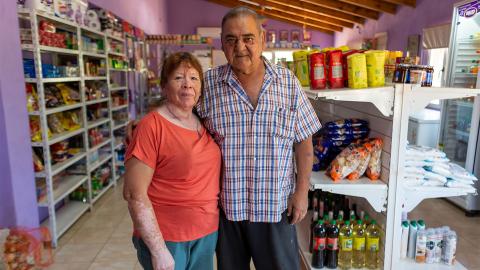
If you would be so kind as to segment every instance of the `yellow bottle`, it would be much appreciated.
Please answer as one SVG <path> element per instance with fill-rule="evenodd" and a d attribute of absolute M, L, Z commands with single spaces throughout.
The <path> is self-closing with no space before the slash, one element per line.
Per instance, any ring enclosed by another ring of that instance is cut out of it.
<path fill-rule="evenodd" d="M 363 268 L 365 265 L 365 233 L 362 220 L 359 219 L 354 227 L 353 232 L 353 249 L 352 264 L 353 268 Z"/>
<path fill-rule="evenodd" d="M 341 269 L 350 269 L 352 266 L 352 259 L 353 245 L 352 230 L 349 219 L 344 224 L 339 233 L 339 239 L 340 245 L 338 259 L 338 267 Z"/>
<path fill-rule="evenodd" d="M 380 244 L 380 229 L 375 220 L 372 220 L 365 233 L 366 235 L 366 251 L 365 255 L 366 267 L 369 269 L 379 269 L 379 259 L 378 255 Z"/>

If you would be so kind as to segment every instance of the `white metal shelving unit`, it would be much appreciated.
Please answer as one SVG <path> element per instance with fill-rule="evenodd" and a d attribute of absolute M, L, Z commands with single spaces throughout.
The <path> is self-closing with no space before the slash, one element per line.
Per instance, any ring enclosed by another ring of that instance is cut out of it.
<path fill-rule="evenodd" d="M 114 115 L 126 111 L 129 116 L 129 107 L 128 103 L 129 99 L 128 78 L 128 69 L 123 68 L 121 69 L 111 67 L 110 56 L 127 60 L 125 37 L 120 38 L 115 36 L 107 35 L 106 38 L 107 64 L 107 74 L 109 86 L 109 98 L 112 99 L 112 94 L 123 94 L 123 98 L 127 99 L 127 104 L 116 106 L 111 105 L 114 101 L 110 100 L 109 107 L 111 123 L 111 133 L 112 139 L 111 144 L 113 155 L 113 177 L 115 185 L 122 175 L 120 172 L 119 167 L 124 166 L 123 161 L 118 161 L 118 152 L 122 150 L 122 145 L 118 145 L 118 135 L 116 138 L 114 133 L 123 128 L 125 128 L 128 123 L 128 119 L 122 123 L 115 121 Z M 123 43 L 123 52 L 119 53 L 110 50 L 109 41 Z M 112 77 L 121 78 L 120 82 L 113 82 Z"/>
<path fill-rule="evenodd" d="M 48 207 L 49 217 L 41 224 L 49 227 L 52 234 L 53 246 L 57 245 L 59 237 L 64 233 L 88 210 L 92 208 L 94 203 L 115 184 L 115 169 L 113 165 L 113 146 L 115 141 L 113 137 L 110 90 L 106 98 L 96 100 L 86 101 L 85 92 L 85 81 L 105 81 L 108 87 L 109 75 L 101 77 L 91 77 L 85 76 L 84 63 L 84 57 L 86 57 L 107 61 L 108 57 L 107 51 L 99 52 L 91 52 L 83 51 L 80 37 L 84 35 L 101 39 L 106 45 L 107 39 L 105 34 L 57 17 L 46 14 L 40 11 L 25 9 L 18 9 L 18 15 L 19 19 L 28 21 L 32 31 L 32 45 L 22 45 L 22 50 L 33 54 L 36 73 L 36 78 L 26 78 L 24 82 L 35 84 L 38 95 L 39 111 L 31 112 L 28 115 L 39 117 L 42 131 L 48 130 L 47 116 L 56 113 L 80 109 L 82 118 L 82 128 L 48 137 L 47 132 L 42 132 L 42 140 L 38 142 L 32 142 L 32 147 L 38 147 L 43 149 L 44 171 L 34 173 L 36 178 L 45 179 L 47 195 L 38 202 L 39 207 Z M 77 41 L 78 50 L 73 50 L 39 45 L 38 21 L 45 19 L 54 23 L 57 28 L 69 31 L 77 36 Z M 70 82 L 78 82 L 81 102 L 56 108 L 47 108 L 45 102 L 44 83 L 68 83 Z M 56 78 L 42 78 L 42 56 L 47 54 L 62 56 L 76 57 L 80 73 L 80 77 Z M 76 136 L 83 136 L 83 147 L 80 151 L 64 161 L 52 165 L 51 160 L 50 145 Z M 93 200 L 92 196 L 91 173 L 110 162 L 112 174 L 108 183 Z M 88 136 L 88 130 L 107 124 L 110 131 L 102 143 L 90 147 Z M 108 111 L 108 117 L 98 119 L 94 121 L 87 121 L 87 114 L 88 106 L 105 103 Z M 73 165 L 79 163 L 85 164 L 85 171 L 81 173 L 69 174 L 61 177 L 57 188 L 53 189 L 53 177 L 57 176 Z M 69 200 L 69 195 L 80 186 L 86 187 L 88 191 L 88 197 L 86 202 Z M 92 155 L 100 148 L 108 148 L 108 153 L 100 156 L 98 161 L 89 164 Z M 64 205 L 58 208 L 58 204 L 63 201 Z"/>
<path fill-rule="evenodd" d="M 416 85 L 404 84 L 394 84 L 396 85 L 377 88 L 312 90 L 305 88 L 305 93 L 313 100 L 312 104 L 319 114 L 320 119 L 326 121 L 349 117 L 364 118 L 370 121 L 371 137 L 382 137 L 384 141 L 382 156 L 382 179 L 374 182 L 362 178 L 356 181 L 345 181 L 333 182 L 322 172 L 313 172 L 311 179 L 311 189 L 321 189 L 325 191 L 352 196 L 352 199 L 361 198 L 359 202 L 378 221 L 384 232 L 382 244 L 383 269 L 466 269 L 459 262 L 450 267 L 438 264 L 429 265 L 423 264 L 417 264 L 410 260 L 400 260 L 401 219 L 402 212 L 411 210 L 424 199 L 431 198 L 442 198 L 463 195 L 473 191 L 469 189 L 438 187 L 408 187 L 404 185 L 403 176 L 404 159 L 406 150 L 409 118 L 411 114 L 424 108 L 430 101 L 438 99 L 451 99 L 475 96 L 480 94 L 480 89 L 444 88 L 423 88 Z M 309 218 L 296 227 L 301 251 L 302 259 L 308 269 L 316 269 L 311 267 L 311 255 L 308 251 Z"/>

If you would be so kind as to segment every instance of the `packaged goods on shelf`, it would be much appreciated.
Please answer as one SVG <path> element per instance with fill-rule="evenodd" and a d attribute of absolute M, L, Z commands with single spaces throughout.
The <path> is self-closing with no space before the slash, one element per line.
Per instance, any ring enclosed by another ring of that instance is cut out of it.
<path fill-rule="evenodd" d="M 312 53 L 310 56 L 310 81 L 311 89 L 325 89 L 326 87 L 326 80 L 325 59 L 325 55 L 322 53 L 318 52 L 316 53 Z"/>
<path fill-rule="evenodd" d="M 1 256 L 5 265 L 6 269 L 20 269 L 24 270 L 43 269 L 48 268 L 53 262 L 53 256 L 51 244 L 51 236 L 48 228 L 43 227 L 39 228 L 18 228 L 4 229 L 0 230 L 0 245 L 3 247 Z"/>
<path fill-rule="evenodd" d="M 300 82 L 302 86 L 306 87 L 310 85 L 309 74 L 308 56 L 309 52 L 307 51 L 297 51 L 293 53 L 294 64 L 295 66 L 295 74 Z"/>
<path fill-rule="evenodd" d="M 107 44 L 108 46 L 108 51 L 111 52 L 118 53 L 122 54 L 125 53 L 125 49 L 124 44 L 116 40 L 108 40 Z"/>
<path fill-rule="evenodd" d="M 124 105 L 128 104 L 128 101 L 124 98 L 123 94 L 112 94 L 111 101 L 112 99 L 112 106 L 115 107 Z"/>
<path fill-rule="evenodd" d="M 314 150 L 314 160 L 313 171 L 325 170 L 328 166 L 342 150 L 353 142 L 354 140 L 367 138 L 369 133 L 368 122 L 360 119 L 345 119 L 332 122 L 327 122 L 324 126 L 313 138 Z"/>
<path fill-rule="evenodd" d="M 34 85 L 26 83 L 27 102 L 27 108 L 28 112 L 34 112 L 39 110 L 38 103 L 38 96 Z"/>
<path fill-rule="evenodd" d="M 82 40 L 81 45 L 82 43 L 82 49 L 84 52 L 99 53 L 103 53 L 105 49 L 104 44 L 104 40 L 100 38 L 96 39 L 90 37 L 84 36 L 82 36 Z"/>
<path fill-rule="evenodd" d="M 106 76 L 106 65 L 104 60 L 96 61 L 91 59 L 89 60 L 85 60 L 84 67 L 85 76 L 92 77 L 99 77 Z"/>
<path fill-rule="evenodd" d="M 327 82 L 329 86 L 329 88 L 342 88 L 344 79 L 343 80 L 342 61 L 342 51 L 340 50 L 327 51 L 326 56 L 327 78 Z"/>
<path fill-rule="evenodd" d="M 385 58 L 385 51 L 375 51 L 373 50 L 365 52 L 366 59 L 367 73 L 368 87 L 379 87 L 385 85 L 385 76 L 384 72 Z"/>
<path fill-rule="evenodd" d="M 32 59 L 23 59 L 23 63 L 24 75 L 25 78 L 36 78 L 35 65 L 34 60 Z"/>
<path fill-rule="evenodd" d="M 80 25 L 84 25 L 84 18 L 86 15 L 86 10 L 88 5 L 85 1 L 77 0 L 54 0 L 54 11 L 56 16 L 70 21 L 75 22 Z"/>
<path fill-rule="evenodd" d="M 118 38 L 122 38 L 123 32 L 121 21 L 117 18 L 116 18 L 114 14 L 106 10 L 102 9 L 92 9 L 92 11 L 96 11 L 97 15 L 96 17 L 92 15 L 88 15 L 88 13 L 92 13 L 88 11 L 87 12 L 87 16 L 92 24 L 92 22 L 96 23 L 96 18 L 98 18 L 99 22 L 100 22 L 101 30 L 111 36 L 117 37 Z"/>
<path fill-rule="evenodd" d="M 30 9 L 43 11 L 44 12 L 50 15 L 54 15 L 54 1 L 52 0 L 26 0 L 25 3 L 25 7 Z"/>
<path fill-rule="evenodd" d="M 80 102 L 81 98 L 79 92 L 75 90 L 66 84 L 60 83 L 61 84 L 49 85 L 44 88 L 46 108 L 53 108 L 62 106 L 67 105 L 72 105 Z"/>
<path fill-rule="evenodd" d="M 21 44 L 32 44 L 32 34 L 31 29 L 27 28 L 20 28 L 20 38 Z"/>
<path fill-rule="evenodd" d="M 107 84 L 105 81 L 88 81 L 86 82 L 85 83 L 85 90 L 86 100 L 88 101 L 106 98 L 108 93 Z"/>
<path fill-rule="evenodd" d="M 366 60 L 366 55 L 362 53 L 355 53 L 347 57 L 348 78 L 346 79 L 349 88 L 364 88 L 368 87 L 368 80 Z"/>
<path fill-rule="evenodd" d="M 79 68 L 75 66 L 58 66 L 50 64 L 42 64 L 42 74 L 43 78 L 59 78 L 74 77 L 78 77 L 79 75 Z"/>
<path fill-rule="evenodd" d="M 113 69 L 124 69 L 128 68 L 128 61 L 124 60 L 123 58 L 117 57 L 109 57 L 110 68 Z"/>
<path fill-rule="evenodd" d="M 199 35 L 194 35 L 196 34 L 190 35 L 171 34 L 168 34 L 164 35 L 148 35 L 146 39 L 146 42 L 153 44 L 174 44 L 178 45 L 185 44 L 211 44 L 213 40 L 209 37 L 202 37 Z"/>
<path fill-rule="evenodd" d="M 40 122 L 40 120 L 38 116 L 30 116 L 29 118 L 29 122 L 31 137 L 31 141 L 34 142 L 38 142 L 42 141 L 42 132 Z M 51 131 L 49 128 L 47 132 L 49 138 L 52 136 Z"/>
<path fill-rule="evenodd" d="M 68 111 L 66 112 L 62 112 L 48 115 L 47 120 L 49 129 L 55 134 L 58 134 L 67 131 L 73 131 L 81 128 L 81 124 L 79 115 L 79 111 Z"/>
<path fill-rule="evenodd" d="M 109 137 L 109 135 L 110 131 L 108 127 L 109 126 L 105 127 L 95 128 L 89 130 L 88 133 L 88 138 L 90 146 L 91 147 L 93 147 L 100 144 L 106 140 L 104 139 Z"/>
<path fill-rule="evenodd" d="M 476 189 L 472 186 L 478 179 L 463 168 L 449 161 L 445 153 L 437 149 L 421 146 L 408 145 L 406 155 L 404 180 L 406 185 L 411 186 L 434 186 L 441 187 L 464 188 L 473 192 Z"/>
<path fill-rule="evenodd" d="M 39 157 L 35 151 L 32 151 L 32 153 L 34 169 L 35 172 L 40 172 L 44 170 L 44 164 L 43 160 Z"/>

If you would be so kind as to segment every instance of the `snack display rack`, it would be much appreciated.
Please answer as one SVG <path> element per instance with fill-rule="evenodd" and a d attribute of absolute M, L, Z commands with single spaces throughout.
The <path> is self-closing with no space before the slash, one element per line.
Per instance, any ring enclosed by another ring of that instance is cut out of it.
<path fill-rule="evenodd" d="M 33 54 L 36 78 L 25 78 L 26 84 L 34 84 L 38 95 L 38 111 L 29 112 L 29 116 L 40 117 L 41 141 L 32 142 L 32 147 L 41 149 L 44 169 L 34 174 L 37 181 L 45 181 L 46 196 L 39 199 L 38 206 L 48 209 L 48 217 L 41 225 L 49 227 L 52 235 L 53 246 L 57 246 L 59 237 L 69 229 L 86 211 L 92 209 L 96 201 L 112 187 L 116 184 L 121 175 L 116 174 L 114 155 L 118 140 L 124 140 L 113 132 L 125 126 L 128 121 L 128 116 L 124 123 L 117 123 L 113 118 L 116 113 L 113 109 L 110 87 L 118 91 L 125 91 L 127 105 L 121 108 L 128 115 L 128 94 L 125 77 L 125 87 L 112 87 L 110 83 L 110 73 L 118 72 L 107 67 L 105 75 L 95 76 L 86 76 L 85 58 L 108 63 L 109 52 L 105 49 L 94 52 L 86 51 L 82 45 L 82 36 L 96 39 L 106 44 L 110 38 L 122 43 L 122 38 L 106 36 L 106 34 L 51 15 L 46 14 L 42 11 L 18 8 L 18 18 L 31 28 L 32 44 L 22 45 L 23 50 Z M 66 29 L 77 37 L 76 44 L 77 50 L 58 48 L 40 45 L 39 20 L 46 20 L 56 25 L 57 28 Z M 70 105 L 47 109 L 45 94 L 45 84 L 52 83 L 70 83 L 77 82 L 79 87 L 80 102 Z M 52 78 L 44 78 L 42 72 L 42 63 L 46 54 L 58 58 L 67 55 L 75 58 L 79 71 L 79 77 Z M 51 114 L 70 111 L 79 111 L 81 125 L 79 129 L 68 131 L 49 137 L 47 130 L 49 130 L 48 118 Z M 67 160 L 53 164 L 51 156 L 51 145 L 76 137 L 82 144 L 80 151 L 71 155 Z M 104 92 L 91 100 L 87 100 L 86 91 L 86 82 L 104 83 Z M 92 186 L 94 175 L 100 169 L 110 171 L 105 181 L 95 190 Z M 108 135 L 93 144 L 89 139 L 90 130 L 99 129 L 108 130 Z M 88 111 L 98 105 L 104 113 L 102 117 L 88 121 Z M 78 188 L 83 188 L 87 193 L 83 200 L 75 200 L 70 198 L 72 194 Z M 74 167 L 74 172 L 66 172 Z M 54 184 L 55 176 L 58 183 Z M 120 56 L 125 54 L 115 53 Z"/>
<path fill-rule="evenodd" d="M 468 194 L 473 190 L 460 188 L 438 187 L 406 187 L 403 180 L 409 116 L 425 108 L 430 101 L 438 99 L 443 100 L 476 96 L 480 94 L 480 89 L 424 87 L 410 84 L 395 84 L 395 85 L 376 88 L 356 89 L 333 89 L 314 91 L 307 88 L 303 88 L 322 122 L 345 118 L 360 118 L 370 121 L 370 136 L 382 138 L 384 145 L 382 151 L 382 173 L 379 180 L 373 181 L 361 178 L 355 181 L 344 180 L 335 182 L 326 176 L 324 171 L 313 172 L 310 182 L 312 190 L 319 189 L 329 192 L 351 196 L 351 200 L 368 212 L 372 218 L 376 219 L 382 230 L 380 255 L 383 261 L 383 269 L 465 269 L 458 260 L 454 266 L 417 264 L 412 260 L 406 259 L 400 259 L 401 220 L 403 212 L 408 212 L 415 208 L 422 200 L 430 198 L 444 198 Z M 296 227 L 300 249 L 301 258 L 307 269 L 316 269 L 311 266 L 311 254 L 308 249 L 308 243 L 310 228 L 311 213 Z"/>

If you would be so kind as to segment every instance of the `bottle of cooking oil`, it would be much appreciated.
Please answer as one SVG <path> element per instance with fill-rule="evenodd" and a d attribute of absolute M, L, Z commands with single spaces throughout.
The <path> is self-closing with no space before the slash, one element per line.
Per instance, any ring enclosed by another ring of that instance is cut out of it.
<path fill-rule="evenodd" d="M 350 225 L 350 220 L 346 220 L 340 231 L 339 235 L 340 247 L 338 258 L 338 265 L 340 269 L 350 269 L 352 266 L 353 239 L 352 236 L 352 229 Z"/>
<path fill-rule="evenodd" d="M 352 267 L 355 268 L 363 268 L 365 265 L 365 232 L 363 227 L 363 223 L 361 219 L 359 219 L 354 227 L 353 232 L 353 246 L 352 263 Z"/>
<path fill-rule="evenodd" d="M 378 255 L 380 243 L 380 229 L 375 220 L 371 220 L 371 224 L 367 228 L 365 233 L 366 235 L 366 242 L 365 262 L 367 269 L 379 269 L 379 260 Z"/>

